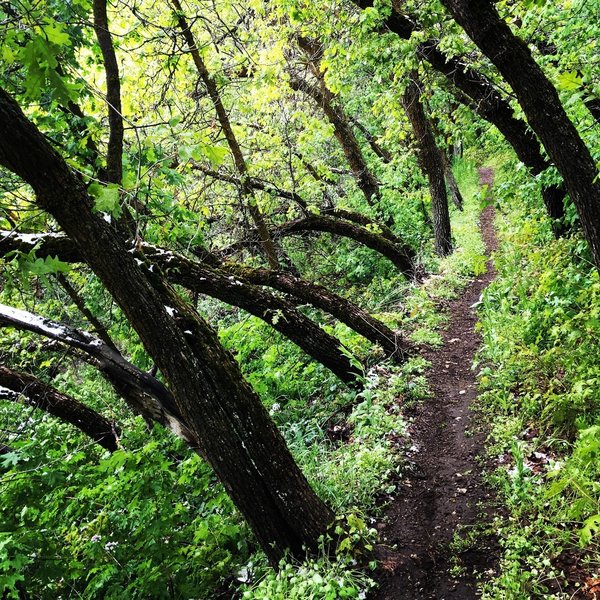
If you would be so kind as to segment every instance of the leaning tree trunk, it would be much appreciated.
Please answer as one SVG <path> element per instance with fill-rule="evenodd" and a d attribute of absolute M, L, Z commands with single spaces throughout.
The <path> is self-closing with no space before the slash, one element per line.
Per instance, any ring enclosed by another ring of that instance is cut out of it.
<path fill-rule="evenodd" d="M 391 163 L 393 157 L 391 152 L 381 146 L 377 141 L 375 136 L 371 133 L 367 127 L 360 122 L 357 118 L 349 117 L 349 120 L 356 129 L 361 132 L 374 153 L 386 164 Z"/>
<path fill-rule="evenodd" d="M 324 76 L 320 69 L 321 54 L 320 49 L 315 41 L 299 36 L 297 40 L 299 46 L 308 58 L 312 74 L 316 80 L 317 86 L 293 76 L 290 81 L 291 87 L 296 90 L 302 91 L 313 99 L 315 103 L 319 106 L 334 129 L 334 134 L 340 145 L 348 162 L 357 185 L 362 192 L 370 206 L 376 206 L 381 196 L 379 183 L 376 177 L 369 167 L 358 141 L 352 129 L 351 122 L 340 105 L 336 102 L 334 96 L 327 86 Z"/>
<path fill-rule="evenodd" d="M 417 144 L 419 160 L 422 170 L 428 178 L 432 204 L 432 214 L 436 253 L 441 256 L 446 256 L 452 252 L 451 228 L 445 180 L 445 172 L 443 160 L 435 139 L 432 128 L 425 114 L 420 98 L 420 90 L 418 80 L 412 75 L 404 95 L 403 105 L 413 130 Z"/>
<path fill-rule="evenodd" d="M 315 340 L 307 343 L 303 340 L 306 333 L 305 320 L 297 320 L 294 299 L 310 304 L 328 313 L 375 344 L 379 344 L 389 356 L 400 362 L 404 361 L 412 351 L 410 345 L 383 323 L 353 303 L 317 284 L 296 277 L 287 272 L 251 268 L 229 264 L 223 264 L 213 255 L 200 256 L 201 265 L 177 253 L 143 243 L 142 249 L 149 260 L 163 271 L 170 282 L 179 284 L 190 290 L 217 298 L 246 310 L 275 328 L 320 362 L 324 363 L 323 356 L 331 355 L 344 381 L 356 372 L 344 355 L 345 362 L 339 361 L 340 351 L 338 341 L 321 330 Z M 18 234 L 7 231 L 0 231 L 0 257 L 12 251 L 29 253 L 35 248 L 37 256 L 41 258 L 52 256 L 65 261 L 77 262 L 82 260 L 67 237 L 48 234 Z M 291 297 L 289 303 L 259 289 L 257 285 L 269 287 L 285 293 Z M 311 326 L 309 334 L 316 325 L 301 315 Z"/>
<path fill-rule="evenodd" d="M 0 399 L 25 404 L 45 412 L 77 428 L 106 450 L 114 451 L 118 448 L 117 425 L 93 410 L 69 396 L 60 392 L 51 386 L 32 376 L 14 371 L 0 364 Z"/>
<path fill-rule="evenodd" d="M 343 382 L 352 385 L 356 385 L 361 372 L 341 349 L 341 343 L 333 336 L 328 334 L 314 322 L 303 314 L 290 302 L 227 272 L 194 262 L 182 256 L 159 249 L 154 253 L 152 247 L 144 247 L 145 252 L 149 259 L 162 266 L 169 280 L 195 292 L 211 296 L 232 305 L 239 307 L 264 321 L 297 345 L 309 355 L 329 369 Z"/>
<path fill-rule="evenodd" d="M 381 346 L 388 356 L 392 357 L 400 362 L 404 362 L 411 353 L 412 349 L 408 343 L 383 323 L 353 303 L 317 284 L 293 276 L 287 273 L 263 269 L 254 269 L 246 267 L 233 265 L 225 265 L 226 269 L 233 272 L 254 284 L 268 286 L 283 292 L 303 302 L 325 311 L 367 339 Z"/>
<path fill-rule="evenodd" d="M 32 123 L 28 121 L 16 103 L 2 90 L 0 94 L 0 164 L 17 174 L 32 186 L 39 206 L 52 215 L 77 246 L 88 263 L 119 305 L 169 385 L 182 415 L 199 441 L 203 452 L 235 504 L 247 520 L 270 561 L 276 564 L 288 549 L 294 557 L 303 557 L 307 549 L 316 551 L 320 537 L 333 519 L 333 513 L 316 495 L 293 459 L 284 441 L 255 392 L 244 380 L 234 358 L 222 348 L 214 330 L 196 314 L 158 274 L 143 270 L 116 231 L 93 210 L 93 203 L 80 176 L 72 171 Z"/>
<path fill-rule="evenodd" d="M 109 137 L 107 155 L 106 182 L 110 183 L 121 184 L 122 178 L 122 161 L 124 130 L 121 104 L 119 68 L 110 33 L 107 12 L 107 0 L 93 0 L 94 29 L 101 51 L 105 68 L 107 92 L 106 101 L 108 107 L 109 125 Z"/>
<path fill-rule="evenodd" d="M 302 232 L 319 231 L 350 238 L 381 254 L 387 258 L 404 274 L 408 277 L 414 276 L 414 251 L 406 245 L 398 245 L 382 234 L 375 233 L 361 225 L 347 220 L 324 215 L 309 215 L 309 216 L 286 223 L 277 227 L 274 231 L 276 236 L 284 236 Z"/>
<path fill-rule="evenodd" d="M 577 209 L 585 236 L 589 244 L 596 267 L 600 270 L 600 182 L 598 178 L 598 170 L 589 150 L 566 113 L 555 88 L 535 61 L 526 43 L 515 35 L 504 20 L 500 17 L 494 5 L 484 0 L 442 0 L 443 4 L 484 54 L 489 58 L 513 89 L 529 123 L 540 139 L 552 160 L 563 177 L 568 192 Z"/>
<path fill-rule="evenodd" d="M 187 44 L 195 66 L 207 90 L 214 107 L 220 125 L 233 157 L 235 166 L 242 180 L 240 188 L 241 196 L 260 235 L 261 245 L 270 267 L 274 269 L 279 269 L 278 252 L 262 213 L 257 203 L 250 184 L 247 164 L 225 108 L 222 101 L 220 93 L 215 80 L 209 72 L 203 60 L 190 27 L 185 17 L 181 4 L 178 0 L 170 0 L 175 9 L 178 23 Z"/>

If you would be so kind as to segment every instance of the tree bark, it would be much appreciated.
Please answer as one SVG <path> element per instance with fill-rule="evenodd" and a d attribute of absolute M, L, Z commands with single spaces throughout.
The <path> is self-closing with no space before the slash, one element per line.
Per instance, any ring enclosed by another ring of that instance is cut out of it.
<path fill-rule="evenodd" d="M 0 90 L 0 163 L 29 183 L 35 191 L 38 205 L 51 214 L 76 245 L 87 262 L 116 300 L 170 386 L 180 412 L 200 443 L 202 450 L 237 507 L 247 520 L 270 561 L 276 565 L 287 549 L 295 557 L 305 557 L 306 549 L 316 552 L 319 538 L 333 520 L 333 513 L 316 495 L 294 461 L 282 438 L 257 395 L 244 380 L 236 362 L 219 344 L 216 334 L 166 283 L 159 275 L 143 272 L 116 231 L 91 209 L 93 204 L 79 175 L 71 171 L 11 98 Z"/>
<path fill-rule="evenodd" d="M 74 426 L 88 436 L 102 447 L 112 452 L 118 448 L 117 425 L 73 398 L 60 392 L 51 386 L 30 375 L 19 373 L 8 368 L 0 365 L 0 399 L 27 404 Z"/>
<path fill-rule="evenodd" d="M 369 206 L 376 207 L 377 203 L 381 196 L 379 183 L 369 167 L 363 154 L 357 139 L 345 115 L 339 107 L 334 106 L 334 99 L 324 82 L 317 87 L 296 77 L 291 77 L 290 85 L 293 90 L 302 92 L 310 97 L 322 110 L 328 120 L 334 127 L 334 136 L 338 141 L 347 160 L 357 185 L 363 194 Z"/>
<path fill-rule="evenodd" d="M 309 318 L 297 310 L 294 304 L 254 285 L 238 276 L 219 268 L 215 268 L 214 263 L 198 264 L 179 254 L 143 243 L 141 248 L 150 262 L 162 269 L 170 282 L 180 285 L 194 292 L 207 295 L 242 309 L 262 320 L 294 343 L 315 360 L 331 370 L 340 380 L 349 385 L 357 385 L 361 373 L 341 350 L 341 343 L 333 336 L 327 333 Z M 20 236 L 11 232 L 0 232 L 0 255 L 10 251 L 18 250 L 24 252 L 30 251 L 34 246 L 27 240 L 27 236 Z M 37 247 L 36 255 L 43 258 L 47 256 L 42 235 L 33 238 Z M 57 256 L 62 256 L 60 247 L 55 238 L 49 236 L 50 246 Z M 73 244 L 65 237 L 62 246 L 65 252 L 73 257 L 74 251 L 68 247 Z M 103 339 L 104 343 L 116 351 L 115 345 Z"/>
<path fill-rule="evenodd" d="M 433 131 L 425 113 L 420 98 L 420 86 L 415 74 L 412 74 L 403 99 L 404 109 L 411 124 L 417 145 L 419 162 L 423 171 L 428 179 L 432 205 L 432 215 L 435 243 L 435 251 L 440 256 L 448 256 L 452 251 L 451 228 L 445 180 L 445 169 L 440 150 L 437 146 Z"/>
<path fill-rule="evenodd" d="M 325 311 L 370 341 L 380 345 L 388 356 L 392 357 L 399 362 L 403 362 L 409 357 L 413 350 L 409 344 L 383 323 L 353 303 L 315 283 L 304 280 L 284 272 L 277 272 L 265 269 L 254 269 L 236 265 L 226 264 L 226 269 L 237 274 L 253 284 L 267 286 L 286 293 L 292 297 Z"/>
<path fill-rule="evenodd" d="M 170 0 L 175 9 L 178 23 L 200 77 L 206 87 L 234 160 L 234 164 L 241 177 L 240 194 L 260 235 L 261 244 L 270 267 L 274 269 L 279 269 L 278 252 L 262 213 L 256 202 L 249 179 L 248 167 L 221 98 L 217 85 L 207 68 L 198 50 L 193 34 L 185 17 L 181 4 L 178 0 Z"/>
<path fill-rule="evenodd" d="M 120 184 L 122 180 L 122 162 L 124 131 L 121 100 L 119 67 L 113 45 L 108 21 L 106 0 L 93 0 L 94 29 L 103 58 L 106 77 L 106 85 L 107 89 L 106 100 L 109 118 L 109 138 L 107 156 L 106 182 Z"/>
<path fill-rule="evenodd" d="M 135 414 L 141 414 L 147 422 L 156 421 L 192 445 L 197 447 L 197 442 L 178 410 L 173 396 L 162 383 L 149 374 L 142 371 L 123 357 L 118 351 L 86 332 L 58 323 L 23 310 L 0 304 L 0 327 L 11 327 L 32 332 L 57 341 L 82 352 L 92 359 L 92 363 L 106 378 Z"/>
<path fill-rule="evenodd" d="M 600 270 L 600 182 L 598 178 L 598 170 L 589 150 L 565 112 L 555 88 L 532 57 L 531 53 L 525 42 L 515 36 L 505 21 L 501 19 L 494 5 L 486 0 L 441 0 L 444 5 L 473 41 L 496 67 L 514 91 L 526 117 L 562 176 L 569 194 L 577 209 L 585 236 L 589 244 L 596 267 Z"/>
<path fill-rule="evenodd" d="M 345 220 L 325 215 L 310 215 L 303 218 L 292 221 L 279 226 L 274 231 L 275 236 L 283 236 L 295 234 L 300 232 L 319 231 L 350 238 L 361 244 L 366 246 L 388 258 L 402 273 L 409 277 L 414 276 L 414 251 L 406 245 L 401 246 L 391 241 L 385 236 L 371 231 L 362 225 Z"/>

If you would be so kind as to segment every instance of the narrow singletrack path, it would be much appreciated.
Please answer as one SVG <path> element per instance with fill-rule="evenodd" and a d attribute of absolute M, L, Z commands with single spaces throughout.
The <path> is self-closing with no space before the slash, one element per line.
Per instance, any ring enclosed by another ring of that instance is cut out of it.
<path fill-rule="evenodd" d="M 496 274 L 491 259 L 487 264 L 487 272 L 474 280 L 457 299 L 448 304 L 449 324 L 443 335 L 444 345 L 440 349 L 424 351 L 424 356 L 433 364 L 427 375 L 433 396 L 416 407 L 411 433 L 415 451 L 411 458 L 410 474 L 401 480 L 397 497 L 387 510 L 387 524 L 382 532 L 388 549 L 379 548 L 379 556 L 382 566 L 379 575 L 380 586 L 372 597 L 377 600 L 415 600 L 424 599 L 447 600 L 468 600 L 477 598 L 475 576 L 494 568 L 496 551 L 493 542 L 479 540 L 478 544 L 451 549 L 450 544 L 456 535 L 463 537 L 479 521 L 491 494 L 482 481 L 481 468 L 476 459 L 483 449 L 484 434 L 476 431 L 470 408 L 477 395 L 476 375 L 471 368 L 473 357 L 481 342 L 481 337 L 474 329 L 477 320 L 475 309 L 483 291 Z M 490 205 L 481 213 L 480 226 L 488 255 L 497 247 L 493 225 L 494 209 Z M 491 188 L 493 177 L 492 169 L 480 169 L 480 183 Z"/>

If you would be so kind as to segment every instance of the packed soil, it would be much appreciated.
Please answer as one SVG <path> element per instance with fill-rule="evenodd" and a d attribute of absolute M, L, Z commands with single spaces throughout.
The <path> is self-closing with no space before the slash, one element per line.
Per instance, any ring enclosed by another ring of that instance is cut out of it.
<path fill-rule="evenodd" d="M 384 543 L 377 551 L 381 566 L 377 578 L 380 585 L 372 597 L 377 600 L 424 599 L 447 600 L 470 600 L 478 597 L 475 584 L 478 577 L 488 577 L 496 566 L 497 549 L 492 538 L 480 535 L 474 543 L 459 545 L 450 543 L 458 536 L 463 539 L 491 512 L 491 493 L 482 480 L 482 467 L 476 458 L 482 453 L 485 437 L 472 414 L 471 407 L 477 396 L 476 374 L 471 368 L 473 357 L 481 342 L 480 335 L 474 329 L 477 319 L 475 310 L 483 291 L 495 276 L 493 264 L 489 259 L 486 273 L 472 281 L 459 298 L 439 308 L 448 313 L 449 323 L 443 334 L 443 347 L 434 350 L 428 349 L 422 353 L 433 364 L 427 375 L 433 396 L 415 408 L 410 432 L 413 444 L 408 469 L 400 482 L 397 495 L 388 508 L 381 533 Z M 480 226 L 489 256 L 497 244 L 493 226 L 494 210 L 490 205 L 481 213 Z M 482 168 L 479 172 L 481 185 L 491 190 L 493 182 L 493 170 Z"/>

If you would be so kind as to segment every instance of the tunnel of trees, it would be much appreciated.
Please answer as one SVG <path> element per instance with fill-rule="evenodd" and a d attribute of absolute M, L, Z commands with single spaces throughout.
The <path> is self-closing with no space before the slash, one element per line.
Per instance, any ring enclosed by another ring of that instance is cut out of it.
<path fill-rule="evenodd" d="M 0 511 L 0 592 L 3 598 L 223 597 L 251 578 L 245 565 L 262 561 L 262 571 L 310 557 L 331 561 L 367 556 L 372 543 L 359 501 L 327 484 L 326 452 L 343 453 L 345 444 L 380 443 L 391 453 L 391 434 L 361 435 L 360 410 L 387 420 L 395 409 L 373 406 L 374 382 L 407 378 L 407 396 L 420 383 L 427 328 L 437 321 L 426 292 L 449 264 L 466 278 L 480 275 L 485 251 L 468 258 L 462 231 L 471 214 L 493 201 L 502 213 L 517 215 L 521 195 L 544 229 L 546 244 L 578 245 L 572 264 L 587 264 L 592 282 L 600 269 L 599 84 L 597 5 L 582 0 L 570 3 L 446 0 L 424 2 L 313 1 L 141 2 L 5 0 L 0 7 L 0 477 L 7 478 Z M 468 176 L 489 157 L 498 157 L 514 175 L 514 189 L 473 190 Z M 572 336 L 597 335 L 597 309 Z M 324 598 L 355 597 L 351 581 Z M 373 466 L 383 488 L 392 468 Z M 560 305 L 570 315 L 578 302 Z M 541 333 L 529 347 L 546 344 Z"/>

